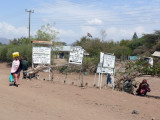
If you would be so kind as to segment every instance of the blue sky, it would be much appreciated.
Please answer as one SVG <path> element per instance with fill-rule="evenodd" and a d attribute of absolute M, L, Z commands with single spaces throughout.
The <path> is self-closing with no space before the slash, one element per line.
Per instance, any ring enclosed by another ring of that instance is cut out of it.
<path fill-rule="evenodd" d="M 106 41 L 112 40 L 115 41 L 119 41 L 122 39 L 131 39 L 135 31 L 139 37 L 143 34 L 152 33 L 156 30 L 160 30 L 160 0 L 0 0 L 0 38 L 2 37 L 10 39 L 17 38 L 24 36 L 27 37 L 28 35 L 28 12 L 25 12 L 25 9 L 34 10 L 34 13 L 31 14 L 31 35 L 34 36 L 37 30 L 43 25 L 56 23 L 54 29 L 59 32 L 59 40 L 70 44 L 78 40 L 83 36 L 86 36 L 88 31 L 93 37 L 93 38 L 97 37 L 101 38 L 101 31 L 103 30 L 108 34 L 105 38 Z"/>

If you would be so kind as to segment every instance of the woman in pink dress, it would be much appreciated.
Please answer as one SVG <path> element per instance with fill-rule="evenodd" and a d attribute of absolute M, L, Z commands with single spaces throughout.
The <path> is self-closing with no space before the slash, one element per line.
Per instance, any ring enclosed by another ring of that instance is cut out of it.
<path fill-rule="evenodd" d="M 18 80 L 20 76 L 20 70 L 21 72 L 20 65 L 20 59 L 19 61 L 18 56 L 17 56 L 15 57 L 14 58 L 14 59 L 12 63 L 11 71 L 11 75 L 12 74 L 15 81 L 14 82 L 15 86 L 18 87 Z"/>

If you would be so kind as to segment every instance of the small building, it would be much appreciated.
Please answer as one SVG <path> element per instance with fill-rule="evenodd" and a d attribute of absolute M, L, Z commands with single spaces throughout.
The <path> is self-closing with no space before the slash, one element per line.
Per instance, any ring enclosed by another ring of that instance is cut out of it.
<path fill-rule="evenodd" d="M 153 66 L 153 58 L 151 57 L 146 57 L 143 59 L 147 62 L 152 66 Z"/>
<path fill-rule="evenodd" d="M 129 56 L 129 60 L 139 60 L 141 58 L 138 56 Z"/>
<path fill-rule="evenodd" d="M 64 59 L 65 55 L 69 55 L 70 50 L 72 46 L 55 46 L 57 47 L 52 47 L 52 51 L 56 52 L 56 58 L 59 58 Z"/>
<path fill-rule="evenodd" d="M 74 46 L 55 46 L 57 47 L 52 47 L 52 51 L 56 52 L 56 58 L 59 58 L 64 59 L 65 57 L 65 56 L 69 55 L 71 48 L 72 47 Z M 90 53 L 84 52 L 84 56 L 88 56 L 89 54 Z"/>

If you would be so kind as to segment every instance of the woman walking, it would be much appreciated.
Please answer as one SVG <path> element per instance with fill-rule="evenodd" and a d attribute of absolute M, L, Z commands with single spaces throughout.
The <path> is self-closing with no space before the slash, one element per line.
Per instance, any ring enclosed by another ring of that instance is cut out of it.
<path fill-rule="evenodd" d="M 11 71 L 11 75 L 12 74 L 15 81 L 14 80 L 14 84 L 17 88 L 18 86 L 18 80 L 20 76 L 21 67 L 20 62 L 19 58 L 18 60 L 19 52 L 15 52 L 12 54 L 14 59 L 12 63 Z"/>

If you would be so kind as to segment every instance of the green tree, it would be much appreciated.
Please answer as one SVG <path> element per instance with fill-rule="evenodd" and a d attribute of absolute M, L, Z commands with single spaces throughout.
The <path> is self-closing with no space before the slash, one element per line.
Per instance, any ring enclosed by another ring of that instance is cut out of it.
<path fill-rule="evenodd" d="M 25 37 L 22 37 L 17 39 L 15 38 L 12 40 L 10 40 L 10 44 L 15 45 L 22 45 L 26 44 L 24 45 L 28 44 L 29 40 L 29 39 Z"/>
<path fill-rule="evenodd" d="M 125 39 L 121 40 L 119 44 L 121 45 L 119 46 L 124 46 L 128 47 L 131 42 L 131 40 L 123 40 Z"/>
<path fill-rule="evenodd" d="M 49 24 L 41 26 L 41 29 L 38 30 L 35 36 L 36 41 L 37 40 L 46 41 L 56 41 L 57 39 L 58 32 L 55 30 L 54 25 L 55 24 L 52 25 Z"/>
<path fill-rule="evenodd" d="M 82 46 L 82 47 L 90 41 L 92 39 L 85 37 L 87 36 L 83 36 L 80 40 L 78 40 L 71 45 L 76 46 Z"/>
<path fill-rule="evenodd" d="M 76 46 L 80 46 L 86 50 L 90 55 L 91 57 L 99 55 L 99 53 L 103 50 L 102 46 L 103 48 L 103 43 L 99 40 L 101 39 L 96 38 L 92 39 L 86 37 L 82 37 L 78 42 L 78 40 L 74 43 L 71 45 Z"/>
<path fill-rule="evenodd" d="M 136 32 L 135 32 L 132 38 L 132 40 L 138 39 L 138 36 L 137 36 Z"/>
<path fill-rule="evenodd" d="M 116 57 L 120 59 L 121 58 L 122 59 L 126 59 L 128 55 L 129 57 L 132 53 L 132 51 L 129 47 L 116 45 L 116 46 L 112 48 L 112 53 L 114 53 Z"/>
<path fill-rule="evenodd" d="M 153 46 L 154 51 L 160 51 L 160 39 L 155 46 Z"/>
<path fill-rule="evenodd" d="M 142 43 L 143 41 L 143 45 L 144 45 L 148 48 L 152 48 L 154 44 L 155 46 L 158 41 L 158 37 L 160 36 L 153 34 L 146 34 L 140 39 L 143 39 Z"/>

